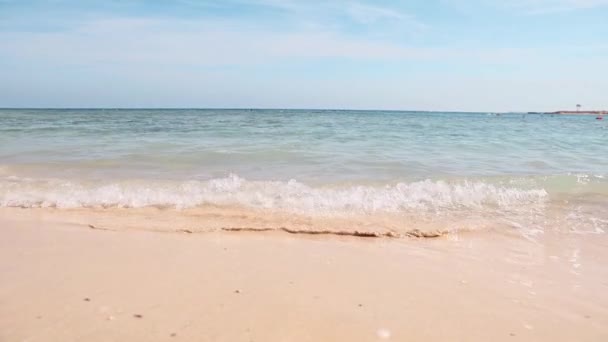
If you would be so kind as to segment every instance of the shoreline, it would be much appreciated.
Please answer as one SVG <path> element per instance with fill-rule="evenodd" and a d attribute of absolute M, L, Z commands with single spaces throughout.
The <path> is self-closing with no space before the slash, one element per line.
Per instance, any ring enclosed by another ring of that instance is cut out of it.
<path fill-rule="evenodd" d="M 147 207 L 143 208 L 38 208 L 0 207 L 0 220 L 5 219 L 22 222 L 36 221 L 47 224 L 53 224 L 79 226 L 94 230 L 120 232 L 131 231 L 203 235 L 215 233 L 251 233 L 301 236 L 336 237 L 349 237 L 367 239 L 443 239 L 471 233 L 497 232 L 502 235 L 522 238 L 534 235 L 534 230 L 517 229 L 500 220 L 487 217 L 468 217 L 465 213 L 441 216 L 426 214 L 380 213 L 373 215 L 314 215 L 239 207 L 205 206 L 195 208 L 183 209 Z"/>
<path fill-rule="evenodd" d="M 602 235 L 553 236 L 549 231 L 534 241 L 493 232 L 454 235 L 438 239 L 366 239 L 347 237 L 324 237 L 283 234 L 214 232 L 203 234 L 160 233 L 140 230 L 103 231 L 91 229 L 84 224 L 48 221 L 26 209 L 21 216 L 4 213 L 0 216 L 0 287 L 0 340 L 58 341 L 83 340 L 177 341 L 182 340 L 217 341 L 330 341 L 421 340 L 514 341 L 518 340 L 593 341 L 608 338 L 608 269 L 604 264 L 608 239 Z"/>
<path fill-rule="evenodd" d="M 608 111 L 600 110 L 602 111 L 559 111 L 551 113 L 552 114 L 571 115 L 607 115 L 608 113 Z"/>
<path fill-rule="evenodd" d="M 559 111 L 555 112 L 528 112 L 524 114 L 535 115 L 551 115 L 572 116 L 597 116 L 608 115 L 608 111 L 590 111 L 586 112 L 566 111 Z"/>

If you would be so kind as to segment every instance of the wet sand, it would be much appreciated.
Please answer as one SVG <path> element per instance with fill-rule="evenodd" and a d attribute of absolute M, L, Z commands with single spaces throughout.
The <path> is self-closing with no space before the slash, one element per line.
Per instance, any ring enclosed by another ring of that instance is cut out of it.
<path fill-rule="evenodd" d="M 28 209 L 13 209 L 0 212 L 0 341 L 434 341 L 608 341 L 608 239 L 602 234 L 568 234 L 547 232 L 532 239 L 493 231 L 462 232 L 435 239 L 399 239 L 296 235 L 268 232 L 210 232 L 195 234 L 137 229 L 137 219 L 125 230 L 90 229 L 84 222 L 51 220 Z"/>

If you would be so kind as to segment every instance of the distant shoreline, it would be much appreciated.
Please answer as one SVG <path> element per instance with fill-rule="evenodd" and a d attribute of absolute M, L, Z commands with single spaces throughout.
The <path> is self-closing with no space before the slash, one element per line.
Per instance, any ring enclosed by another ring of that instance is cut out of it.
<path fill-rule="evenodd" d="M 557 114 L 577 115 L 601 115 L 608 114 L 608 111 L 558 111 L 554 113 Z"/>
<path fill-rule="evenodd" d="M 557 111 L 555 112 L 528 112 L 528 114 L 548 114 L 567 115 L 608 115 L 608 111 Z"/>

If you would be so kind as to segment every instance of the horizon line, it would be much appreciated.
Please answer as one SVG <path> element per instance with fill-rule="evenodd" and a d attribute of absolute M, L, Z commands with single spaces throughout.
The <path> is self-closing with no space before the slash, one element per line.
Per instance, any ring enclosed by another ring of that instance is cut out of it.
<path fill-rule="evenodd" d="M 0 110 L 253 110 L 270 110 L 319 111 L 372 111 L 421 113 L 430 112 L 457 113 L 531 113 L 528 111 L 478 111 L 456 110 L 426 110 L 404 109 L 373 109 L 369 108 L 363 109 L 335 108 L 292 108 L 270 107 L 0 107 Z M 549 113 L 551 112 L 540 111 L 537 113 Z"/>

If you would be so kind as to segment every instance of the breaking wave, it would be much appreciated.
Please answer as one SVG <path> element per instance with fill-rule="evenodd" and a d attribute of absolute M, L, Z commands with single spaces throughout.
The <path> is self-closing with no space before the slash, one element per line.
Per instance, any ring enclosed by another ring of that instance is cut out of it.
<path fill-rule="evenodd" d="M 250 181 L 235 175 L 204 181 L 161 181 L 137 180 L 114 182 L 91 182 L 54 179 L 39 179 L 8 177 L 0 179 L 0 206 L 35 208 L 41 207 L 80 208 L 115 207 L 120 208 L 169 207 L 181 209 L 207 205 L 236 206 L 311 214 L 388 213 L 477 209 L 511 210 L 543 205 L 549 194 L 543 189 L 525 189 L 471 181 L 450 182 L 429 180 L 380 186 L 363 185 L 312 187 L 294 180 L 286 181 Z"/>

